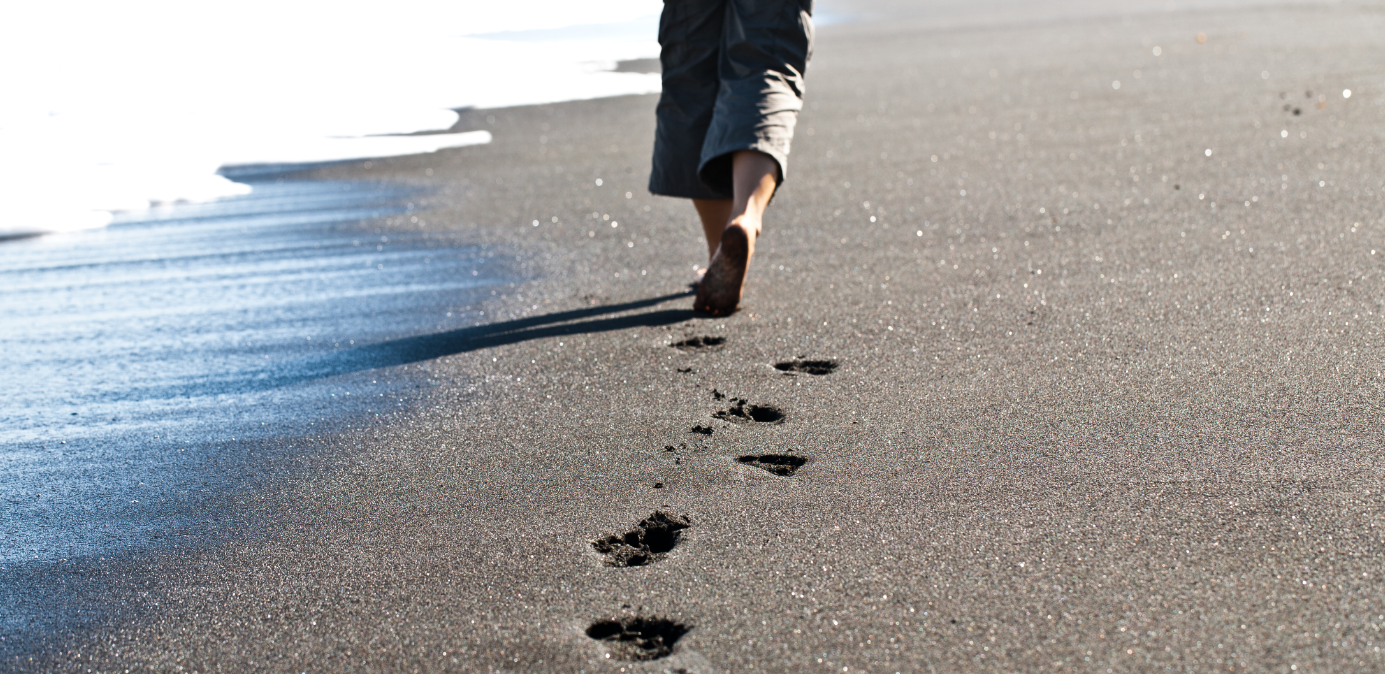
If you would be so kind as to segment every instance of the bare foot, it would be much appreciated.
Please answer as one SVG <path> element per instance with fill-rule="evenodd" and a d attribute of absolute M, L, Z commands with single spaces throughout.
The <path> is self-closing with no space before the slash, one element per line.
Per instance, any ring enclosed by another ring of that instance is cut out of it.
<path fill-rule="evenodd" d="M 755 234 L 738 222 L 732 222 L 723 230 L 719 246 L 709 265 L 706 273 L 698 284 L 694 309 L 714 315 L 728 315 L 735 311 L 741 298 L 749 261 L 753 253 Z"/>

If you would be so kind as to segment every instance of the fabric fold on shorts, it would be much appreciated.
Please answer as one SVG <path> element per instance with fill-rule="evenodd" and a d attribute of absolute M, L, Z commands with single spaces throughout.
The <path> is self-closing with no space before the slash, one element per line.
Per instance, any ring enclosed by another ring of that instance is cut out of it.
<path fill-rule="evenodd" d="M 656 194 L 699 199 L 728 199 L 732 197 L 731 158 L 736 151 L 755 150 L 771 156 L 779 164 L 781 182 L 787 174 L 788 158 L 797 116 L 803 105 L 804 75 L 811 56 L 813 37 L 811 0 L 666 0 L 660 23 L 661 63 L 663 67 L 663 90 L 656 113 L 657 127 L 649 191 Z"/>

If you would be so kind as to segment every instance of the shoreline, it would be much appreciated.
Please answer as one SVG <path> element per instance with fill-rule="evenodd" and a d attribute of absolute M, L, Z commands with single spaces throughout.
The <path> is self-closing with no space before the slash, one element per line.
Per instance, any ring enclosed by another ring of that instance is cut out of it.
<path fill-rule="evenodd" d="M 382 218 L 407 218 L 420 189 L 355 181 L 286 181 L 263 175 L 254 195 L 214 203 L 167 208 L 118 221 L 103 231 L 14 243 L 0 273 L 11 293 L 1 303 L 12 322 L 0 337 L 11 362 L 0 367 L 7 384 L 3 408 L 5 476 L 0 488 L 10 505 L 0 566 L 113 555 L 187 537 L 196 526 L 198 503 L 225 496 L 239 479 L 210 471 L 238 441 L 274 444 L 279 437 L 305 436 L 382 410 L 380 401 L 416 397 L 416 385 L 379 370 L 380 363 L 409 364 L 408 354 L 387 345 L 445 327 L 458 329 L 484 319 L 471 313 L 491 284 L 505 281 L 506 268 L 487 259 L 493 253 L 448 236 L 381 236 L 371 223 Z M 253 459 L 242 456 L 240 472 L 260 473 Z"/>

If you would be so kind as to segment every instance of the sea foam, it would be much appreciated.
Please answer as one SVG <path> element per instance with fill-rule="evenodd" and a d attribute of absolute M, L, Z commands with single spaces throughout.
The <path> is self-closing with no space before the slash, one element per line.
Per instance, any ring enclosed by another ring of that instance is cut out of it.
<path fill-rule="evenodd" d="M 489 108 L 659 91 L 658 74 L 611 72 L 617 61 L 657 56 L 657 0 L 620 0 L 598 3 L 525 2 L 521 3 L 402 1 L 388 6 L 329 2 L 209 4 L 144 1 L 125 3 L 32 3 L 10 11 L 0 35 L 0 88 L 6 91 L 0 113 L 0 238 L 104 226 L 116 212 L 246 193 L 251 188 L 218 175 L 218 168 L 238 164 L 305 163 L 424 153 L 491 141 L 486 129 L 454 129 L 461 107 Z"/>

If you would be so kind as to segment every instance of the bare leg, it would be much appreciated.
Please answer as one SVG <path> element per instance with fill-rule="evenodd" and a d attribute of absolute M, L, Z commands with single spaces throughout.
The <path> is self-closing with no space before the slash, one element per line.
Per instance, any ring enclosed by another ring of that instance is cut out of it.
<path fill-rule="evenodd" d="M 722 231 L 731 219 L 732 208 L 734 203 L 734 199 L 714 200 L 694 199 L 693 203 L 699 215 L 708 247 L 708 265 L 713 257 L 720 242 Z"/>
<path fill-rule="evenodd" d="M 777 186 L 778 178 L 778 163 L 768 155 L 754 151 L 739 151 L 733 157 L 733 200 L 695 200 L 694 204 L 701 217 L 711 256 L 706 273 L 699 284 L 694 309 L 717 315 L 733 313 L 741 300 L 744 282 L 756 240 L 761 231 L 763 214 Z M 714 218 L 725 213 L 720 227 Z"/>

